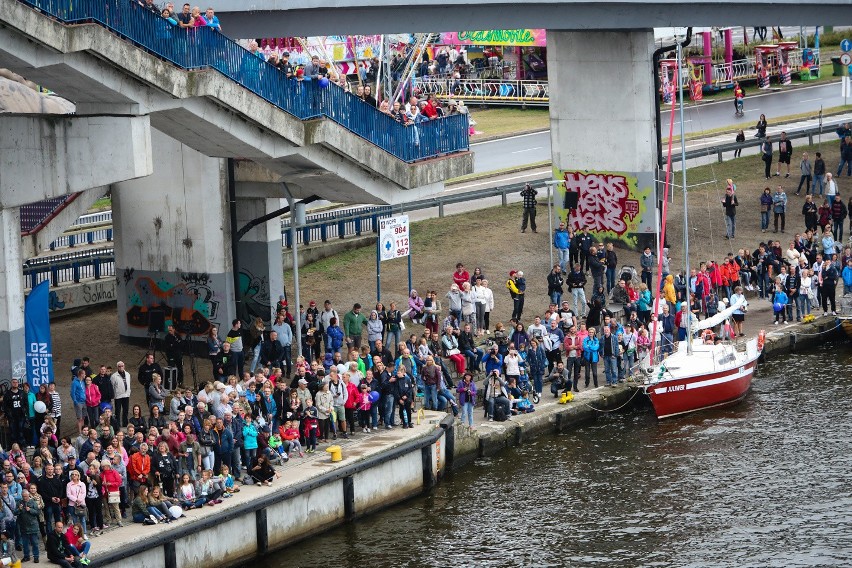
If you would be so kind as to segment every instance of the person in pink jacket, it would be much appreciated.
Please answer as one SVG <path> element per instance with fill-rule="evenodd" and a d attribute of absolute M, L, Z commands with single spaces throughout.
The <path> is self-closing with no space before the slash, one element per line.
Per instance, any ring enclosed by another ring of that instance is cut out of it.
<path fill-rule="evenodd" d="M 86 484 L 81 481 L 81 474 L 77 469 L 71 471 L 70 476 L 71 480 L 66 487 L 66 495 L 68 499 L 68 508 L 67 512 L 70 520 L 69 523 L 81 523 L 84 533 L 86 532 L 87 511 L 85 501 L 87 488 Z"/>
<path fill-rule="evenodd" d="M 424 313 L 424 300 L 420 297 L 415 289 L 411 289 L 408 301 L 409 310 L 408 314 L 411 320 L 416 323 L 421 323 Z"/>
<path fill-rule="evenodd" d="M 85 401 L 88 420 L 90 427 L 97 426 L 99 418 L 99 407 L 102 397 L 99 387 L 93 383 L 91 377 L 85 377 Z"/>

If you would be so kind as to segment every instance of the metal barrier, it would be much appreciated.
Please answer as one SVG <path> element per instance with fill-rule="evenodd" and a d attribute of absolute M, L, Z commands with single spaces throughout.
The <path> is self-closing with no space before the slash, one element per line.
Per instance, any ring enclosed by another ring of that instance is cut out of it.
<path fill-rule="evenodd" d="M 686 159 L 688 160 L 712 155 L 716 153 L 718 162 L 723 162 L 723 154 L 727 152 L 733 152 L 739 149 L 758 147 L 762 144 L 763 140 L 756 138 L 751 138 L 742 143 L 732 142 L 714 145 L 686 152 Z M 834 135 L 834 131 L 841 125 L 849 121 L 849 117 L 829 123 L 824 123 L 820 126 L 798 129 L 789 129 L 785 130 L 788 139 L 794 140 L 808 138 L 808 145 L 813 145 L 814 138 L 822 134 L 830 134 Z M 672 161 L 681 161 L 681 157 L 679 153 L 672 153 Z"/>
<path fill-rule="evenodd" d="M 23 272 L 25 283 L 25 288 L 32 288 L 42 281 L 49 279 L 51 287 L 56 287 L 61 284 L 71 282 L 78 283 L 82 279 L 93 279 L 97 280 L 104 277 L 115 277 L 115 260 L 114 249 L 110 248 L 91 250 L 32 259 L 23 264 Z"/>
<path fill-rule="evenodd" d="M 549 86 L 547 81 L 522 80 L 480 79 L 456 79 L 444 77 L 437 78 L 426 77 L 413 80 L 413 87 L 420 90 L 424 94 L 431 94 L 440 100 L 457 99 L 468 101 L 476 101 L 487 102 L 491 104 L 517 104 L 546 106 L 549 102 Z"/>
<path fill-rule="evenodd" d="M 18 0 L 67 24 L 98 23 L 123 39 L 131 41 L 152 54 L 187 70 L 208 68 L 216 70 L 286 112 L 302 120 L 326 117 L 403 161 L 410 162 L 469 149 L 467 116 L 456 115 L 408 127 L 332 83 L 321 88 L 319 81 L 290 79 L 278 69 L 215 30 L 206 26 L 187 29 L 180 28 L 134 1 L 118 0 Z"/>

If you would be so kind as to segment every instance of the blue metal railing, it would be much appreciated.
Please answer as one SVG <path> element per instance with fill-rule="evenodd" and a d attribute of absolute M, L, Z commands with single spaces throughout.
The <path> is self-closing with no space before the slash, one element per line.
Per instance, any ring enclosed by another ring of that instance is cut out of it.
<path fill-rule="evenodd" d="M 391 214 L 393 209 L 391 206 L 367 206 L 310 215 L 306 219 L 307 226 L 301 227 L 296 233 L 297 244 L 306 245 L 316 241 L 325 242 L 333 238 L 343 239 L 350 236 L 360 236 L 365 233 L 378 233 L 378 220 Z M 282 245 L 288 249 L 292 248 L 292 241 L 290 231 L 290 221 L 285 219 L 282 223 Z"/>
<path fill-rule="evenodd" d="M 322 89 L 318 81 L 289 79 L 275 67 L 252 54 L 237 43 L 211 28 L 205 27 L 182 29 L 142 7 L 134 1 L 116 0 L 18 0 L 67 24 L 98 23 L 125 40 L 131 41 L 152 54 L 187 70 L 209 68 L 216 70 L 288 113 L 303 120 L 326 117 L 405 162 L 412 162 L 445 154 L 467 150 L 469 146 L 467 115 L 456 115 L 412 126 L 405 126 L 332 83 Z"/>
<path fill-rule="evenodd" d="M 28 260 L 23 267 L 23 271 L 25 287 L 31 289 L 43 280 L 50 279 L 50 287 L 56 287 L 61 284 L 71 282 L 78 283 L 82 279 L 97 279 L 115 276 L 115 258 L 113 249 L 99 249 L 32 259 Z"/>

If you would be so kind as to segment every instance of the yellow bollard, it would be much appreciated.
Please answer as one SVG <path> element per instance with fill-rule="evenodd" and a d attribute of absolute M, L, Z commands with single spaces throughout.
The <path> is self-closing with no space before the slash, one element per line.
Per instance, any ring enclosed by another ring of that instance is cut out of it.
<path fill-rule="evenodd" d="M 326 451 L 330 454 L 332 462 L 338 462 L 342 461 L 342 447 L 338 445 L 334 445 L 327 448 Z"/>
<path fill-rule="evenodd" d="M 425 412 L 423 408 L 422 407 L 417 411 L 416 418 L 416 424 L 419 425 L 421 424 L 421 420 L 425 422 Z"/>

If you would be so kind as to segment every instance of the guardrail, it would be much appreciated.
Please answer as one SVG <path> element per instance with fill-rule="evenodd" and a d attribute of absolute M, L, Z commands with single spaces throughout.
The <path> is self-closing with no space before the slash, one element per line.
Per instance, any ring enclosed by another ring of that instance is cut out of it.
<path fill-rule="evenodd" d="M 277 68 L 215 30 L 206 26 L 187 29 L 180 28 L 134 1 L 122 0 L 78 0 L 72 3 L 66 0 L 18 0 L 67 24 L 96 23 L 154 55 L 187 70 L 209 68 L 217 71 L 286 112 L 302 120 L 326 117 L 403 161 L 411 162 L 469 149 L 467 116 L 456 115 L 407 127 L 332 83 L 321 86 L 319 81 L 290 79 Z"/>
<path fill-rule="evenodd" d="M 115 276 L 115 261 L 114 248 L 105 248 L 31 259 L 24 263 L 23 268 L 25 287 L 30 289 L 49 278 L 51 287 L 56 287 L 61 284 L 71 282 L 78 283 L 82 279 L 98 279 Z"/>
<path fill-rule="evenodd" d="M 718 162 L 723 162 L 723 154 L 748 148 L 759 147 L 764 140 L 751 137 L 742 143 L 732 142 L 714 145 L 686 152 L 686 160 L 709 156 L 716 153 Z M 824 123 L 820 126 L 798 129 L 793 128 L 785 130 L 788 139 L 793 140 L 807 138 L 809 146 L 814 144 L 814 138 L 822 134 L 828 134 L 835 135 L 834 131 L 842 124 L 849 122 L 848 117 L 840 120 Z M 681 162 L 680 153 L 672 153 L 672 162 Z M 776 149 L 777 138 L 775 138 L 773 144 Z"/>

